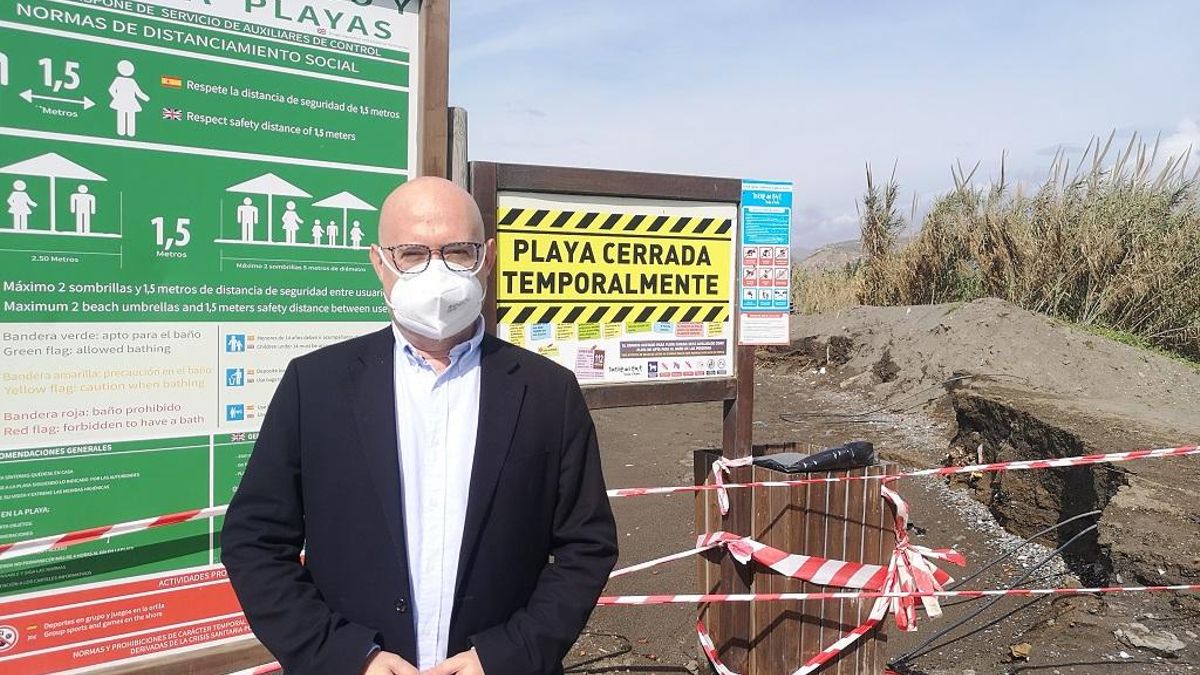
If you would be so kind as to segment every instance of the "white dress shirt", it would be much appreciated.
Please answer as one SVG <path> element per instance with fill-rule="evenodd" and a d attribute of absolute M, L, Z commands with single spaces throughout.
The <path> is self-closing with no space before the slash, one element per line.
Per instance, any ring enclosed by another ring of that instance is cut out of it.
<path fill-rule="evenodd" d="M 440 375 L 426 362 L 395 327 L 395 378 L 397 433 L 403 491 L 404 522 L 417 643 L 418 669 L 425 670 L 447 659 L 448 639 L 477 433 L 480 391 L 480 360 L 484 321 L 478 319 L 473 337 L 450 350 L 450 365 Z"/>

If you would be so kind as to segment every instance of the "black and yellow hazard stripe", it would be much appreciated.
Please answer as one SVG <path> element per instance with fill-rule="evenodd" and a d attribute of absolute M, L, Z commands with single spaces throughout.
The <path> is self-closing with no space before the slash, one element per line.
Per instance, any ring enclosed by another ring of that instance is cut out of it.
<path fill-rule="evenodd" d="M 638 235 L 693 237 L 719 239 L 730 239 L 733 226 L 732 219 L 679 216 L 609 213 L 597 212 L 505 207 L 497 208 L 497 227 L 499 231 L 523 231 L 534 230 L 581 234 Z"/>
<path fill-rule="evenodd" d="M 676 303 L 651 304 L 605 303 L 527 303 L 502 301 L 497 304 L 497 322 L 504 324 L 555 324 L 673 322 L 723 322 L 729 320 L 729 304 L 724 302 Z"/>

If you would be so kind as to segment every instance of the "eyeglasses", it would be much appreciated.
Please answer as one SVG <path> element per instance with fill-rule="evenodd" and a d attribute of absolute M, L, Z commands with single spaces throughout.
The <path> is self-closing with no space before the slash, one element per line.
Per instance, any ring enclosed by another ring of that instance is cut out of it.
<path fill-rule="evenodd" d="M 461 273 L 471 273 L 478 269 L 482 261 L 481 252 L 484 244 L 475 242 L 456 242 L 446 244 L 436 249 L 420 244 L 404 244 L 379 248 L 389 255 L 397 271 L 403 274 L 418 274 L 425 271 L 429 266 L 433 252 L 437 251 L 439 257 L 449 271 Z"/>

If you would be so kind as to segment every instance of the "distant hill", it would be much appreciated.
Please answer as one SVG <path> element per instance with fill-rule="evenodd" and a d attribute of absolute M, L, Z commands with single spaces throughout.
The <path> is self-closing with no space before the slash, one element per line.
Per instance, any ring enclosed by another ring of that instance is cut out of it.
<path fill-rule="evenodd" d="M 839 269 L 856 262 L 862 258 L 861 242 L 857 239 L 828 244 L 819 248 L 798 260 L 798 265 L 804 269 L 816 271 Z"/>
<path fill-rule="evenodd" d="M 843 269 L 848 265 L 856 263 L 862 259 L 861 240 L 855 239 L 827 244 L 814 250 L 797 253 L 795 258 L 801 268 L 814 271 L 839 270 Z M 897 248 L 902 248 L 912 241 L 913 236 L 904 235 L 897 237 L 896 244 Z"/>

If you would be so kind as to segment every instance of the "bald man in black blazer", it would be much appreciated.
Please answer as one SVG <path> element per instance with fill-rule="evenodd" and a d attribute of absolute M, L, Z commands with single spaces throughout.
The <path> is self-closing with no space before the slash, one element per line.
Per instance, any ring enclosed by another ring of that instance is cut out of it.
<path fill-rule="evenodd" d="M 615 527 L 602 476 L 595 429 L 574 374 L 549 360 L 482 333 L 478 321 L 445 341 L 431 340 L 394 326 L 294 359 L 281 379 L 221 533 L 222 559 L 255 634 L 292 675 L 417 674 L 419 622 L 433 617 L 418 617 L 406 531 L 416 514 L 406 513 L 398 428 L 413 422 L 397 404 L 397 358 L 410 359 L 441 374 L 469 349 L 477 349 L 478 419 L 462 421 L 476 426 L 469 480 L 456 567 L 444 573 L 452 599 L 445 656 L 429 671 L 442 675 L 530 675 L 562 673 L 561 661 L 583 628 L 618 556 Z M 470 196 L 440 179 L 417 179 L 393 193 L 381 214 L 380 242 L 389 247 L 371 250 L 387 294 L 392 290 L 380 259 L 408 239 L 421 239 L 431 250 L 468 239 L 481 244 L 475 273 L 485 280 L 494 259 L 494 241 L 483 242 L 482 221 Z M 452 262 L 460 249 L 441 248 L 443 260 L 425 260 L 428 265 Z"/>

